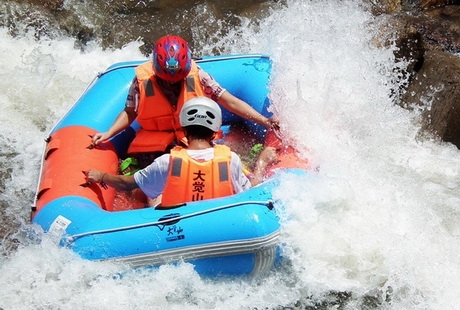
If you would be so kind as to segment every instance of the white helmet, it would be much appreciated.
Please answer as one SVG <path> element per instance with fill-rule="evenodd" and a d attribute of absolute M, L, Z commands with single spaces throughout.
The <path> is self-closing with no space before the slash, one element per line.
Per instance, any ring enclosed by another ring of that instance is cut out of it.
<path fill-rule="evenodd" d="M 179 117 L 180 121 L 180 125 L 183 127 L 194 125 L 198 125 L 206 127 L 215 132 L 219 131 L 222 124 L 222 113 L 220 108 L 218 104 L 214 101 L 206 97 L 197 97 L 189 100 L 184 104 L 180 113 Z"/>

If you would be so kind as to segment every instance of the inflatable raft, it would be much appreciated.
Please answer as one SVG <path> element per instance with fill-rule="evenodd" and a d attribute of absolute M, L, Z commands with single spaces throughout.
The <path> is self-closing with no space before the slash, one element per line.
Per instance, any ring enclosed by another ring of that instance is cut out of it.
<path fill-rule="evenodd" d="M 277 203 L 272 200 L 272 191 L 280 183 L 276 173 L 265 182 L 245 192 L 233 196 L 189 203 L 177 208 L 145 207 L 130 207 L 127 199 L 121 207 L 117 204 L 117 192 L 112 188 L 104 188 L 97 184 L 84 184 L 86 180 L 82 172 L 93 168 L 117 174 L 120 160 L 125 158 L 127 147 L 140 126 L 136 123 L 107 142 L 97 147 L 91 147 L 91 136 L 97 132 L 106 131 L 123 108 L 130 84 L 134 76 L 134 68 L 144 61 L 134 61 L 112 65 L 92 82 L 80 98 L 51 131 L 46 141 L 37 193 L 32 212 L 32 222 L 42 227 L 44 231 L 57 239 L 60 245 L 71 249 L 85 259 L 98 261 L 107 260 L 120 261 L 134 267 L 148 267 L 184 261 L 192 263 L 199 274 L 206 275 L 242 275 L 257 274 L 268 270 L 280 259 L 279 250 L 280 224 L 276 213 Z M 198 64 L 215 78 L 230 92 L 247 102 L 263 115 L 268 115 L 268 84 L 271 66 L 270 58 L 262 55 L 211 56 L 197 60 Z M 227 127 L 227 133 L 231 133 L 231 124 L 244 123 L 259 140 L 265 137 L 264 129 L 223 110 L 223 122 Z"/>

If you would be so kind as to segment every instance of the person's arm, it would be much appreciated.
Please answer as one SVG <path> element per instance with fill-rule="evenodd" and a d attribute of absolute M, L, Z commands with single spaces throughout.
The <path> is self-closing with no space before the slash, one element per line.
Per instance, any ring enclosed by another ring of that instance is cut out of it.
<path fill-rule="evenodd" d="M 105 184 L 118 190 L 127 191 L 132 190 L 139 187 L 135 181 L 133 175 L 129 176 L 121 175 L 115 175 L 94 169 L 92 169 L 87 172 L 87 180 L 90 182 L 105 183 Z"/>
<path fill-rule="evenodd" d="M 255 164 L 255 168 L 254 171 L 249 178 L 249 180 L 252 186 L 258 185 L 259 184 L 263 181 L 267 166 L 276 161 L 277 157 L 276 149 L 273 147 L 267 147 L 262 150 L 262 151 L 258 157 Z"/>
<path fill-rule="evenodd" d="M 100 143 L 109 139 L 130 126 L 132 122 L 136 119 L 137 115 L 133 107 L 125 107 L 123 111 L 119 114 L 114 122 L 107 132 L 100 133 L 96 133 L 92 138 L 92 142 L 96 145 Z"/>
<path fill-rule="evenodd" d="M 136 76 L 132 81 L 130 87 L 126 101 L 125 107 L 123 111 L 119 114 L 112 125 L 107 132 L 100 133 L 96 133 L 92 138 L 92 144 L 96 145 L 111 138 L 123 130 L 129 127 L 136 118 L 137 116 L 137 108 L 139 96 L 139 88 Z"/>
<path fill-rule="evenodd" d="M 272 128 L 276 130 L 279 129 L 279 125 L 277 121 L 272 118 L 268 118 L 262 115 L 244 101 L 236 97 L 227 91 L 224 91 L 220 97 L 217 101 L 224 107 L 231 112 L 235 114 L 248 120 L 253 121 L 268 128 Z"/>
<path fill-rule="evenodd" d="M 198 65 L 200 82 L 212 100 L 217 101 L 221 105 L 231 112 L 243 118 L 257 123 L 269 129 L 271 128 L 277 130 L 279 129 L 279 122 L 272 117 L 268 118 L 262 115 L 249 105 L 249 104 L 233 95 L 221 86 L 210 74 L 203 70 Z"/>

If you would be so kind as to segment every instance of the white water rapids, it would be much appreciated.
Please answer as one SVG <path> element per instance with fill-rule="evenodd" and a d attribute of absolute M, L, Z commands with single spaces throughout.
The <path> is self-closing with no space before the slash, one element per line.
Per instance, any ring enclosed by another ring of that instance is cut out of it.
<path fill-rule="evenodd" d="M 119 274 L 125 267 L 112 263 L 96 263 L 82 260 L 66 249 L 59 248 L 45 238 L 39 243 L 28 241 L 21 233 L 28 224 L 28 214 L 36 187 L 44 138 L 54 124 L 76 100 L 97 73 L 116 62 L 143 58 L 135 41 L 120 50 L 104 50 L 95 44 L 83 52 L 75 47 L 71 38 L 35 41 L 31 36 L 10 37 L 5 29 L 0 29 L 0 103 L 1 153 L 0 174 L 2 178 L 1 207 L 6 218 L 20 224 L 2 227 L 9 239 L 17 235 L 19 247 L 12 249 L 8 242 L 1 243 L 0 270 L 0 309 L 272 309 L 301 301 L 299 308 L 315 304 L 333 310 L 340 304 L 346 309 L 456 309 L 460 303 L 460 152 L 455 146 L 419 136 L 418 112 L 400 109 L 390 98 L 392 91 L 398 89 L 393 52 L 390 47 L 376 47 L 377 27 L 375 18 L 354 1 L 292 1 L 285 8 L 272 11 L 257 27 L 248 23 L 219 39 L 218 45 L 227 53 L 263 53 L 271 55 L 273 66 L 270 94 L 275 113 L 281 121 L 283 133 L 319 166 L 319 171 L 306 178 L 286 178 L 274 195 L 285 203 L 285 209 L 281 210 L 283 251 L 287 258 L 282 267 L 262 277 L 254 279 L 201 279 L 191 265 L 163 266 L 156 271 Z M 207 54 L 216 47 L 206 45 L 200 53 Z"/>

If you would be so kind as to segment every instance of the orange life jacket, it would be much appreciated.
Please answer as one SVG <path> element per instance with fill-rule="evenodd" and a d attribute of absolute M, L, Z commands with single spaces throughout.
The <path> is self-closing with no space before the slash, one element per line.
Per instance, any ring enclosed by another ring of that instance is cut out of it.
<path fill-rule="evenodd" d="M 142 127 L 137 133 L 128 150 L 128 154 L 148 152 L 165 152 L 167 147 L 174 141 L 178 142 L 185 138 L 179 122 L 179 113 L 184 103 L 191 98 L 199 96 L 204 96 L 203 88 L 200 83 L 197 65 L 192 60 L 192 67 L 190 72 L 182 84 L 176 107 L 172 106 L 157 83 L 151 62 L 144 63 L 135 68 L 136 76 L 139 86 L 139 102 L 137 120 Z"/>
<path fill-rule="evenodd" d="M 214 145 L 214 158 L 209 161 L 199 161 L 195 160 L 188 155 L 185 148 L 180 147 L 176 147 L 171 150 L 171 155 L 168 175 L 162 198 L 162 205 L 166 207 L 175 205 L 186 202 L 195 201 L 228 196 L 235 193 L 232 182 L 232 176 L 230 167 L 231 155 L 230 147 L 222 145 Z"/>

